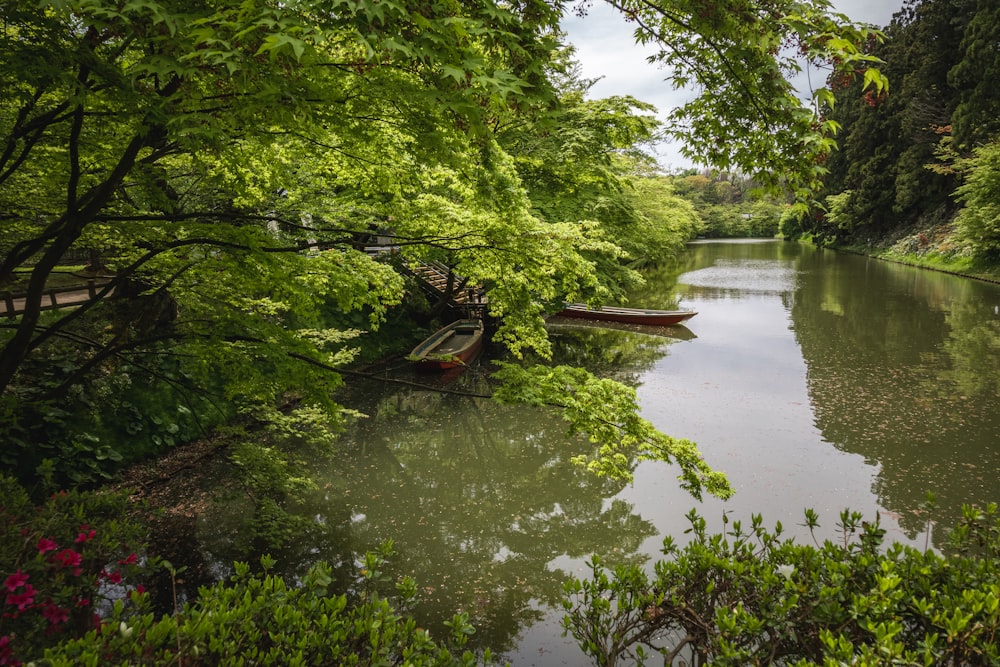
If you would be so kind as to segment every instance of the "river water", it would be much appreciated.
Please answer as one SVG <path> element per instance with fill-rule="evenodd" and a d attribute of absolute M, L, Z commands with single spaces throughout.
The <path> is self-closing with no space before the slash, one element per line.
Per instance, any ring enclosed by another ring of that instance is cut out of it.
<path fill-rule="evenodd" d="M 678 263 L 651 271 L 628 305 L 698 310 L 687 325 L 641 333 L 639 328 L 608 329 L 554 321 L 550 329 L 558 362 L 578 364 L 636 387 L 643 415 L 666 433 L 695 441 L 712 467 L 726 472 L 738 492 L 730 501 L 696 500 L 679 489 L 671 465 L 653 462 L 639 464 L 633 484 L 598 479 L 572 465 L 569 458 L 589 448 L 552 413 L 386 383 L 369 383 L 350 401 L 369 417 L 359 420 L 344 437 L 344 455 L 315 465 L 318 490 L 298 510 L 311 527 L 277 556 L 280 571 L 293 575 L 318 559 L 347 564 L 389 539 L 399 554 L 390 561 L 389 574 L 415 576 L 422 595 L 414 614 L 439 637 L 447 614 L 464 609 L 478 628 L 473 644 L 498 650 L 515 665 L 586 665 L 585 657 L 560 629 L 562 583 L 568 574 L 585 575 L 587 557 L 596 552 L 611 562 L 653 562 L 667 533 L 683 542 L 687 511 L 695 508 L 718 531 L 725 512 L 732 521 L 760 512 L 769 526 L 780 520 L 788 534 L 813 539 L 801 525 L 804 507 L 818 511 L 821 525 L 816 539 L 836 539 L 835 522 L 846 507 L 880 519 L 890 538 L 923 546 L 928 539 L 938 546 L 963 505 L 1000 499 L 1000 286 L 777 240 L 692 243 Z M 224 573 L 226 562 L 245 558 L 254 545 L 238 540 L 246 513 L 231 506 L 206 513 L 199 522 L 199 550 Z M 485 365 L 440 381 L 456 391 L 488 392 Z M 399 366 L 385 375 L 420 382 L 438 382 Z M 937 508 L 922 507 L 927 492 L 936 493 Z"/>

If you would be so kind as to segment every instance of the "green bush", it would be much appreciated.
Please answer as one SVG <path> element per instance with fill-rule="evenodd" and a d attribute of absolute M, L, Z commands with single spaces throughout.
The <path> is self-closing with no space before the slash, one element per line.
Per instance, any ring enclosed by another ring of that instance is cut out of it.
<path fill-rule="evenodd" d="M 707 535 L 703 518 L 690 514 L 692 542 L 679 549 L 669 537 L 664 544 L 665 559 L 656 563 L 652 577 L 636 565 L 607 569 L 596 557 L 592 562 L 592 580 L 571 579 L 566 586 L 564 626 L 596 664 L 606 667 L 624 661 L 640 664 L 654 652 L 666 664 L 759 665 L 780 664 L 813 665 L 1000 665 L 1000 583 L 1000 525 L 995 504 L 983 511 L 967 507 L 961 525 L 952 533 L 951 556 L 884 542 L 885 531 L 876 523 L 863 522 L 860 514 L 844 511 L 839 524 L 842 542 L 812 546 L 781 539 L 781 525 L 768 532 L 757 515 L 747 533 L 737 521 L 726 534 Z M 806 526 L 817 527 L 817 515 L 807 510 Z"/>
<path fill-rule="evenodd" d="M 805 234 L 806 222 L 806 212 L 801 207 L 789 206 L 784 208 L 779 218 L 779 233 L 789 240 L 798 240 Z"/>
<path fill-rule="evenodd" d="M 168 356 L 152 355 L 117 364 L 113 371 L 85 381 L 74 381 L 78 369 L 86 360 L 76 351 L 53 346 L 46 358 L 26 369 L 19 389 L 0 397 L 0 437 L 8 444 L 0 454 L 0 470 L 28 485 L 41 476 L 49 476 L 57 485 L 74 486 L 94 485 L 106 481 L 123 465 L 162 454 L 176 445 L 205 435 L 207 429 L 232 416 L 232 408 L 222 400 L 213 402 L 207 394 L 195 392 L 180 363 Z"/>
<path fill-rule="evenodd" d="M 681 549 L 670 537 L 664 541 L 664 557 L 649 572 L 635 565 L 608 569 L 594 556 L 591 577 L 567 581 L 564 626 L 596 665 L 642 664 L 652 656 L 666 664 L 759 665 L 1000 665 L 1000 521 L 995 503 L 981 510 L 967 506 L 943 553 L 885 542 L 885 530 L 854 512 L 841 513 L 838 540 L 803 545 L 782 537 L 781 524 L 769 531 L 755 515 L 747 531 L 738 521 L 722 534 L 708 535 L 705 520 L 691 512 L 690 542 Z M 33 660 L 37 666 L 116 665 L 370 665 L 374 664 L 469 665 L 492 662 L 491 654 L 478 655 L 464 648 L 473 630 L 465 613 L 452 617 L 449 636 L 434 639 L 409 616 L 418 588 L 411 578 L 391 582 L 383 570 L 392 545 L 364 558 L 347 592 L 333 590 L 333 568 L 321 562 L 293 584 L 269 573 L 275 562 L 266 556 L 257 575 L 240 562 L 232 579 L 200 590 L 198 598 L 162 617 L 153 614 L 147 593 L 130 583 L 157 563 L 139 554 L 140 532 L 127 521 L 127 498 L 109 494 L 59 492 L 36 508 L 16 482 L 0 476 L 0 571 L 4 586 L 0 624 L 0 666 Z M 817 515 L 807 509 L 805 523 L 812 532 L 818 525 Z"/>
<path fill-rule="evenodd" d="M 177 614 L 157 618 L 147 611 L 146 595 L 134 595 L 135 610 L 119 601 L 100 628 L 45 652 L 45 659 L 35 664 L 55 667 L 122 665 L 166 666 L 180 664 L 190 667 L 226 665 L 290 666 L 323 665 L 382 665 L 401 664 L 417 666 L 477 665 L 491 662 L 491 655 L 478 656 L 462 649 L 473 630 L 465 614 L 456 615 L 448 624 L 452 636 L 435 640 L 402 610 L 415 598 L 416 584 L 408 578 L 398 583 L 393 601 L 375 592 L 384 556 L 370 554 L 363 565 L 360 595 L 352 602 L 346 595 L 331 593 L 332 573 L 330 565 L 316 564 L 294 588 L 266 571 L 275 563 L 266 557 L 262 559 L 263 575 L 252 575 L 247 563 L 238 563 L 232 580 L 202 589 L 197 601 L 185 605 Z"/>
<path fill-rule="evenodd" d="M 975 150 L 973 157 L 963 162 L 961 166 L 965 174 L 965 183 L 956 190 L 957 198 L 965 205 L 957 217 L 957 226 L 959 234 L 967 243 L 975 255 L 994 262 L 1000 259 L 1000 141 L 995 141 Z"/>

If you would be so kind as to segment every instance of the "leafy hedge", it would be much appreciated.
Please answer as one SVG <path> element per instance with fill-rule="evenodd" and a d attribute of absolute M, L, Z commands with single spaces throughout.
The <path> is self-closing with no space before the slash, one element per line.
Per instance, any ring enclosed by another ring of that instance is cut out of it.
<path fill-rule="evenodd" d="M 726 534 L 707 535 L 703 518 L 690 514 L 692 541 L 681 550 L 670 537 L 664 543 L 665 559 L 657 562 L 651 576 L 636 565 L 608 569 L 595 557 L 590 580 L 572 579 L 566 584 L 565 627 L 597 665 L 640 664 L 653 653 L 664 656 L 666 664 L 763 665 L 1000 665 L 1000 582 L 1000 525 L 995 504 L 983 511 L 966 507 L 963 521 L 951 535 L 950 555 L 884 542 L 885 530 L 852 512 L 841 513 L 842 542 L 805 545 L 781 538 L 781 525 L 769 532 L 756 515 L 748 533 L 737 521 Z M 807 510 L 806 525 L 816 528 L 817 515 Z"/>
<path fill-rule="evenodd" d="M 119 495 L 72 492 L 58 492 L 36 507 L 21 487 L 10 478 L 0 476 L 0 575 L 4 584 L 0 594 L 0 665 L 20 664 L 20 660 L 40 655 L 46 648 L 100 626 L 100 614 L 111 605 L 109 599 L 124 597 L 129 590 L 142 590 L 138 577 L 150 565 L 143 556 L 144 531 L 125 517 L 130 503 L 126 497 Z"/>
<path fill-rule="evenodd" d="M 111 665 L 186 666 L 246 665 L 294 667 L 312 665 L 378 665 L 401 664 L 419 666 L 475 665 L 490 661 L 490 657 L 460 651 L 472 629 L 465 614 L 456 615 L 449 624 L 453 635 L 437 641 L 399 609 L 415 596 L 416 586 L 412 580 L 401 581 L 394 601 L 381 596 L 367 585 L 358 599 L 350 602 L 345 594 L 331 594 L 332 573 L 328 564 L 317 564 L 295 587 L 266 572 L 274 563 L 265 557 L 261 563 L 266 573 L 253 576 L 247 563 L 238 563 L 232 579 L 201 590 L 197 602 L 187 604 L 174 615 L 158 617 L 147 611 L 145 596 L 133 596 L 134 610 L 119 601 L 100 628 L 45 652 L 44 664 L 59 667 Z M 366 585 L 376 581 L 381 557 L 370 554 L 363 576 Z"/>

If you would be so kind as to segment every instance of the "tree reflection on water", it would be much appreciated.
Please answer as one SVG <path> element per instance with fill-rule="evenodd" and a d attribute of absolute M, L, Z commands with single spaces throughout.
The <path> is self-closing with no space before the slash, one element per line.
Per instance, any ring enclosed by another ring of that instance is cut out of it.
<path fill-rule="evenodd" d="M 390 540 L 396 553 L 385 571 L 390 585 L 403 575 L 415 577 L 420 595 L 413 612 L 419 623 L 438 637 L 446 632 L 443 622 L 457 611 L 466 611 L 477 628 L 473 646 L 511 651 L 521 631 L 559 603 L 568 567 L 579 568 L 592 553 L 600 553 L 608 562 L 641 563 L 649 558 L 638 549 L 656 530 L 626 501 L 615 498 L 625 483 L 597 477 L 570 461 L 593 446 L 583 437 L 568 436 L 566 424 L 553 412 L 535 408 L 501 405 L 489 400 L 373 382 L 367 389 L 347 398 L 347 404 L 367 415 L 348 428 L 335 458 L 309 462 L 316 488 L 299 503 L 285 508 L 303 523 L 295 538 L 278 550 L 260 541 L 252 511 L 238 495 L 217 504 L 200 519 L 199 554 L 212 564 L 202 570 L 224 574 L 231 560 L 255 561 L 265 551 L 277 558 L 277 572 L 292 581 L 319 559 L 338 564 L 339 586 L 348 591 L 355 582 L 355 565 L 365 553 Z M 678 339 L 614 330 L 595 330 L 584 327 L 556 335 L 557 363 L 581 363 L 597 373 L 632 383 Z M 410 376 L 408 368 L 394 370 L 396 376 L 422 383 L 447 382 L 448 390 L 478 394 L 489 393 L 486 362 L 456 377 Z"/>

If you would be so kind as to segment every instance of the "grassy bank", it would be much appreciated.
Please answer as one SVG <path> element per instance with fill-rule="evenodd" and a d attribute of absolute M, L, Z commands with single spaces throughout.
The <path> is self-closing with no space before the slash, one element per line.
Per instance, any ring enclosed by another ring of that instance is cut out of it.
<path fill-rule="evenodd" d="M 839 250 L 860 254 L 907 265 L 1000 284 L 1000 264 L 987 263 L 972 256 L 957 237 L 951 224 L 942 224 L 935 226 L 916 229 L 867 245 L 834 246 Z M 814 239 L 803 237 L 802 242 L 813 243 Z"/>

